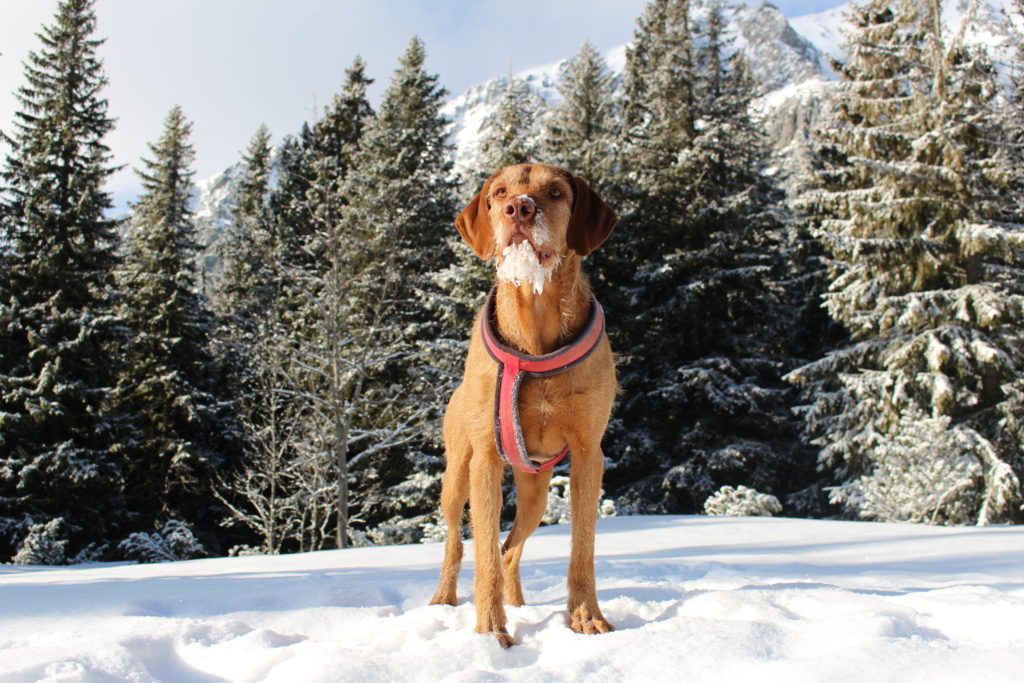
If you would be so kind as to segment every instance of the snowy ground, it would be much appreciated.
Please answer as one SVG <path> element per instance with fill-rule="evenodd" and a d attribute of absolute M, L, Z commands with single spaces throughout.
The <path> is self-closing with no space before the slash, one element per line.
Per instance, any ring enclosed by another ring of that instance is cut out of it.
<path fill-rule="evenodd" d="M 566 628 L 564 606 L 569 527 L 542 528 L 527 544 L 522 570 L 528 607 L 509 609 L 510 630 L 523 644 L 505 652 L 491 638 L 473 634 L 473 605 L 427 607 L 443 548 L 439 545 L 368 548 L 290 556 L 217 559 L 158 565 L 101 565 L 55 569 L 0 566 L 0 681 L 427 681 L 929 681 L 1024 681 L 1024 528 L 952 528 L 759 518 L 629 517 L 600 520 L 597 564 L 599 597 L 617 632 L 600 636 L 576 635 Z M 466 562 L 459 596 L 469 598 L 472 562 Z"/>

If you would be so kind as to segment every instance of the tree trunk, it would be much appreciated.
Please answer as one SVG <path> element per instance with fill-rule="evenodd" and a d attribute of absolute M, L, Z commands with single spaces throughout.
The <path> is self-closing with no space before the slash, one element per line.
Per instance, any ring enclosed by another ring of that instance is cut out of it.
<path fill-rule="evenodd" d="M 340 405 L 335 404 L 334 423 L 334 458 L 336 470 L 336 479 L 337 513 L 338 521 L 336 529 L 337 548 L 349 548 L 348 521 L 348 509 L 349 503 L 347 451 L 348 427 Z"/>

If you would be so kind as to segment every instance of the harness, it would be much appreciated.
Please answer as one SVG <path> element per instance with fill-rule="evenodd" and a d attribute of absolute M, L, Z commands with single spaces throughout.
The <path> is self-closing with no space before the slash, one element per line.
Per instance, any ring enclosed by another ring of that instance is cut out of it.
<path fill-rule="evenodd" d="M 509 465 L 523 472 L 535 473 L 551 469 L 570 453 L 568 443 L 554 459 L 540 465 L 528 456 L 521 427 L 518 397 L 523 376 L 546 377 L 563 372 L 581 363 L 596 349 L 604 334 L 605 320 L 602 308 L 592 294 L 589 320 L 576 340 L 549 354 L 536 356 L 524 354 L 506 346 L 499 341 L 496 327 L 495 304 L 496 288 L 492 288 L 485 303 L 481 323 L 482 339 L 490 355 L 498 364 L 495 398 L 495 438 L 498 452 Z"/>

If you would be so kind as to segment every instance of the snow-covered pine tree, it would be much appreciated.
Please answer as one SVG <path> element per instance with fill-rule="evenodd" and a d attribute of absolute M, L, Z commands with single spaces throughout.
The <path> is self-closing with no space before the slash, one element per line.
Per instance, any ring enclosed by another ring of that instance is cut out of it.
<path fill-rule="evenodd" d="M 683 161 L 696 133 L 693 73 L 693 50 L 690 15 L 690 0 L 651 0 L 638 20 L 633 44 L 627 49 L 622 131 L 628 144 L 623 148 L 625 177 L 619 181 L 637 188 L 654 205 L 649 208 L 665 213 L 674 213 L 672 204 L 662 205 L 685 187 L 686 170 Z M 674 223 L 668 223 L 663 232 L 669 234 L 674 231 Z M 648 208 L 640 197 L 641 207 Z"/>
<path fill-rule="evenodd" d="M 467 178 L 466 197 L 473 197 L 485 180 L 505 166 L 537 160 L 540 149 L 535 123 L 544 101 L 529 88 L 525 81 L 510 74 L 505 78 L 504 93 L 494 112 L 480 124 L 479 155 L 476 160 L 477 169 Z"/>
<path fill-rule="evenodd" d="M 126 349 L 128 361 L 118 382 L 118 407 L 132 419 L 133 439 L 116 450 L 124 460 L 126 503 L 133 516 L 134 530 L 146 531 L 169 519 L 187 520 L 198 527 L 215 528 L 216 520 L 210 518 L 210 482 L 213 471 L 222 464 L 225 438 L 235 432 L 216 392 L 223 374 L 211 355 L 213 324 L 206 300 L 197 291 L 195 228 L 191 210 L 194 150 L 189 140 L 191 126 L 177 105 L 167 115 L 160 139 L 149 147 L 151 155 L 137 172 L 144 190 L 132 209 L 123 268 L 118 275 L 123 293 L 122 318 L 130 334 Z"/>
<path fill-rule="evenodd" d="M 68 542 L 62 528 L 64 521 L 62 517 L 57 517 L 44 524 L 31 524 L 18 550 L 10 561 L 14 564 L 29 565 L 62 565 L 68 563 L 65 548 Z"/>
<path fill-rule="evenodd" d="M 366 95 L 367 89 L 374 81 L 365 74 L 365 63 L 357 56 L 351 67 L 346 70 L 346 79 L 341 92 L 334 97 L 330 106 L 326 107 L 323 118 L 315 123 L 304 145 L 309 178 L 309 185 L 302 200 L 299 204 L 313 232 L 325 225 L 340 226 L 342 212 L 348 201 L 343 188 L 344 182 L 351 170 L 367 127 L 372 120 L 373 112 Z M 321 240 L 313 243 L 304 243 L 303 256 L 312 269 L 316 269 L 320 250 L 326 246 Z"/>
<path fill-rule="evenodd" d="M 781 194 L 763 173 L 764 146 L 747 113 L 754 87 L 739 56 L 726 60 L 720 4 L 708 3 L 698 15 L 685 0 L 648 4 L 627 62 L 627 95 L 644 100 L 624 102 L 626 137 L 622 164 L 628 184 L 619 194 L 625 210 L 617 239 L 609 240 L 609 256 L 598 259 L 601 277 L 597 288 L 608 305 L 615 348 L 623 357 L 620 376 L 624 391 L 613 422 L 608 486 L 622 509 L 665 512 L 700 511 L 705 498 L 723 485 L 744 484 L 771 494 L 786 494 L 803 484 L 810 473 L 800 463 L 796 429 L 788 415 L 790 394 L 780 377 L 792 367 L 795 305 L 784 279 L 789 278 Z M 631 321 L 616 331 L 615 318 Z"/>
<path fill-rule="evenodd" d="M 227 328 L 229 338 L 242 344 L 266 318 L 268 312 L 280 294 L 282 279 L 279 257 L 281 250 L 277 242 L 269 203 L 272 160 L 271 136 L 266 126 L 262 124 L 253 137 L 242 159 L 243 172 L 234 201 L 233 219 L 219 245 L 218 255 L 221 265 L 213 291 L 217 308 Z"/>
<path fill-rule="evenodd" d="M 174 518 L 164 523 L 161 528 L 152 533 L 142 532 L 134 532 L 118 544 L 118 550 L 125 558 L 143 563 L 174 562 L 186 560 L 205 555 L 206 551 L 187 524 Z"/>
<path fill-rule="evenodd" d="M 633 42 L 627 49 L 623 96 L 620 107 L 619 136 L 613 161 L 617 171 L 606 197 L 618 212 L 621 221 L 607 243 L 590 258 L 597 291 L 610 312 L 628 319 L 630 306 L 636 306 L 644 295 L 634 280 L 637 267 L 648 259 L 670 251 L 671 236 L 680 230 L 685 203 L 686 184 L 681 175 L 681 161 L 694 136 L 689 18 L 689 0 L 651 0 L 638 19 Z M 630 342 L 624 336 L 619 339 L 619 353 L 629 353 Z M 613 283 L 602 289 L 600 281 Z"/>
<path fill-rule="evenodd" d="M 313 182 L 306 194 L 306 201 L 310 214 L 319 224 L 339 222 L 342 209 L 348 202 L 343 190 L 343 184 L 353 165 L 366 129 L 373 117 L 373 111 L 366 97 L 367 88 L 374 82 L 365 74 L 365 63 L 357 56 L 351 67 L 346 70 L 346 79 L 342 92 L 335 96 L 330 106 L 325 109 L 323 118 L 314 125 L 308 150 Z"/>
<path fill-rule="evenodd" d="M 613 78 L 604 59 L 594 48 L 589 41 L 585 41 L 574 56 L 560 67 L 556 87 L 562 99 L 547 119 L 542 147 L 545 161 L 569 169 L 587 179 L 590 186 L 602 193 L 611 174 L 617 123 L 613 99 Z"/>
<path fill-rule="evenodd" d="M 618 153 L 615 162 L 618 170 L 610 199 L 621 219 L 609 240 L 589 259 L 594 267 L 594 288 L 608 315 L 611 341 L 619 356 L 618 369 L 619 381 L 623 391 L 613 413 L 606 440 L 609 461 L 604 482 L 622 510 L 639 511 L 664 508 L 657 476 L 670 467 L 668 454 L 676 452 L 678 444 L 647 424 L 641 411 L 635 410 L 663 381 L 655 369 L 659 360 L 644 344 L 664 334 L 663 326 L 645 320 L 640 326 L 633 323 L 647 302 L 656 303 L 665 293 L 655 293 L 640 276 L 640 272 L 676 249 L 670 235 L 683 230 L 683 182 L 680 177 L 679 160 L 693 141 L 691 50 L 688 0 L 652 0 L 638 18 L 633 43 L 627 48 Z M 650 413 L 652 420 L 661 421 L 665 409 L 661 405 Z M 636 491 L 638 484 L 649 482 L 650 491 Z M 656 461 L 649 455 L 661 452 L 667 456 Z M 630 321 L 628 325 L 615 324 L 618 320 Z"/>
<path fill-rule="evenodd" d="M 1024 0 L 1013 0 L 1013 11 L 1007 13 L 1008 24 L 1012 27 L 1013 47 L 1009 77 L 1010 83 L 1010 94 L 1007 104 L 1007 128 L 1015 145 L 1009 149 L 1015 154 L 1014 159 L 1019 168 L 1024 168 Z M 1018 214 L 1024 219 L 1024 192 L 1017 192 L 1018 206 Z"/>
<path fill-rule="evenodd" d="M 456 211 L 455 185 L 452 181 L 447 119 L 440 113 L 446 91 L 438 84 L 438 77 L 425 71 L 425 49 L 418 37 L 412 39 L 384 95 L 378 114 L 368 128 L 354 168 L 346 180 L 345 194 L 349 202 L 344 212 L 345 229 L 367 237 L 360 241 L 367 253 L 360 285 L 349 290 L 351 298 L 366 297 L 364 312 L 344 322 L 345 330 L 375 329 L 374 345 L 387 363 L 376 371 L 364 394 L 364 412 L 360 417 L 365 436 L 353 450 L 359 460 L 353 510 L 378 543 L 412 539 L 419 533 L 416 515 L 434 513 L 435 501 L 425 492 L 437 488 L 441 471 L 439 418 L 451 386 L 451 377 L 462 358 L 452 358 L 452 348 L 462 341 L 465 330 L 453 331 L 424 304 L 439 295 L 433 273 L 444 270 L 453 260 L 447 241 Z"/>
<path fill-rule="evenodd" d="M 284 268 L 306 262 L 302 246 L 308 236 L 310 219 L 306 202 L 306 195 L 313 177 L 311 165 L 312 149 L 314 144 L 312 127 L 304 122 L 298 135 L 285 136 L 278 148 L 276 162 L 278 169 L 277 177 L 269 197 L 270 210 L 278 243 L 282 246 L 278 255 Z"/>
<path fill-rule="evenodd" d="M 1011 195 L 1019 186 L 1020 170 L 1007 163 L 1007 135 L 992 105 L 998 91 L 992 69 L 982 51 L 965 46 L 962 32 L 949 36 L 942 27 L 940 0 L 871 1 L 853 8 L 846 63 L 839 65 L 843 80 L 830 127 L 823 131 L 818 189 L 804 199 L 819 225 L 818 234 L 832 257 L 832 281 L 824 302 L 831 316 L 851 331 L 852 343 L 792 373 L 792 379 L 807 388 L 811 403 L 804 412 L 808 433 L 821 448 L 818 464 L 833 476 L 832 499 L 851 515 L 884 520 L 908 520 L 938 523 L 985 523 L 1020 520 L 1022 466 L 1020 417 L 1024 347 L 1020 333 L 1024 314 L 1024 229 Z"/>
<path fill-rule="evenodd" d="M 38 34 L 42 48 L 30 53 L 25 63 L 25 84 L 15 93 L 20 105 L 11 133 L 3 135 L 10 149 L 0 174 L 0 249 L 3 253 L 0 284 L 0 560 L 9 558 L 30 524 L 63 517 L 70 553 L 91 541 L 109 539 L 122 519 L 120 463 L 110 453 L 110 444 L 119 440 L 110 406 L 121 338 L 115 315 L 118 220 L 106 217 L 114 202 L 102 187 L 114 170 L 104 139 L 114 124 L 101 93 L 107 81 L 97 54 L 96 23 L 92 0 L 60 1 L 53 22 Z"/>
<path fill-rule="evenodd" d="M 810 255 L 806 237 L 793 227 L 793 218 L 777 180 L 765 174 L 769 149 L 752 116 L 751 103 L 758 88 L 742 52 L 732 48 L 726 34 L 725 5 L 719 0 L 706 0 L 692 6 L 695 134 L 688 156 L 690 246 L 685 256 L 690 274 L 679 310 L 680 318 L 702 322 L 680 333 L 692 344 L 692 360 L 680 367 L 681 393 L 691 420 L 682 437 L 700 456 L 670 471 L 670 476 L 682 474 L 681 482 L 697 480 L 700 470 L 717 485 L 746 484 L 784 499 L 790 512 L 814 513 L 817 506 L 815 495 L 791 496 L 814 480 L 813 455 L 801 443 L 799 428 L 790 411 L 800 396 L 788 387 L 782 375 L 818 352 L 826 321 L 820 316 L 808 315 L 808 293 L 819 294 L 820 279 L 806 271 Z"/>

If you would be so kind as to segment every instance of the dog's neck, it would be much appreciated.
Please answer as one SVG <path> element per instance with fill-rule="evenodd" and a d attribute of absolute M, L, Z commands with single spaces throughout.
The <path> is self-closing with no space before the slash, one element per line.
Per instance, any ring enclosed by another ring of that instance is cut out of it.
<path fill-rule="evenodd" d="M 513 283 L 498 280 L 495 304 L 498 331 L 508 345 L 530 355 L 541 355 L 553 352 L 577 337 L 588 320 L 590 309 L 590 289 L 588 281 L 581 269 L 579 256 L 570 251 L 544 284 L 541 294 L 535 292 L 532 283 L 524 282 L 518 286 Z"/>

